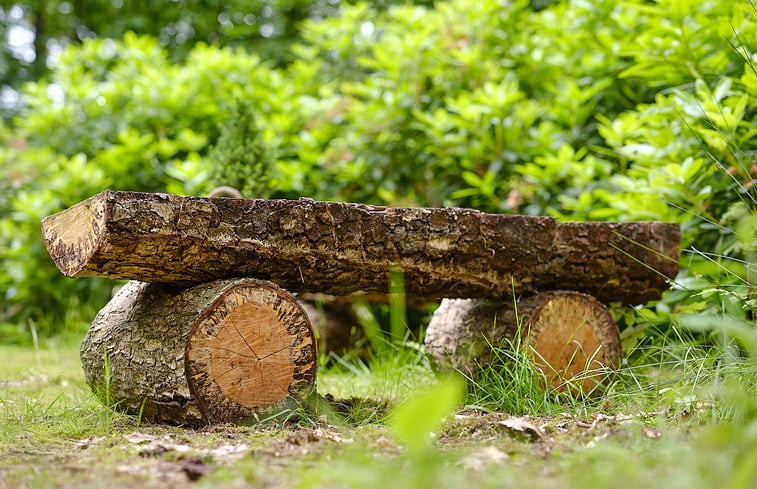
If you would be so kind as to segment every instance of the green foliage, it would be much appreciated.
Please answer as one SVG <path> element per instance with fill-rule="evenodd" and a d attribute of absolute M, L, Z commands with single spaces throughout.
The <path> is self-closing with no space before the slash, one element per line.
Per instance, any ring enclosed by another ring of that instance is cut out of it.
<path fill-rule="evenodd" d="M 9 144 L 0 145 L 0 202 L 0 257 L 5 265 L 0 272 L 0 288 L 4 297 L 2 318 L 15 322 L 35 321 L 41 333 L 80 329 L 109 296 L 111 287 L 103 280 L 74 281 L 60 276 L 47 255 L 39 230 L 40 219 L 107 188 L 158 191 L 168 189 L 175 192 L 207 193 L 211 186 L 206 156 L 236 98 L 251 98 L 256 86 L 274 87 L 282 79 L 254 57 L 237 50 L 197 46 L 182 66 L 171 64 L 154 39 L 127 35 L 122 42 L 94 40 L 66 51 L 50 81 L 29 85 L 26 94 L 27 112 L 15 121 L 12 129 L 0 127 L 0 134 Z"/>
<path fill-rule="evenodd" d="M 16 92 L 25 82 L 41 80 L 49 74 L 49 67 L 56 66 L 58 53 L 68 45 L 76 45 L 91 39 L 120 39 L 130 32 L 154 37 L 169 53 L 172 61 L 184 61 L 197 43 L 212 43 L 218 46 L 242 47 L 277 65 L 283 65 L 294 59 L 289 47 L 301 39 L 301 25 L 307 19 L 320 19 L 338 15 L 343 4 L 354 4 L 354 0 L 197 0 L 152 1 L 131 0 L 25 0 L 0 3 L 0 116 L 8 118 L 24 107 Z M 372 4 L 382 10 L 398 0 L 383 0 Z M 434 0 L 411 0 L 418 4 L 431 4 Z"/>
<path fill-rule="evenodd" d="M 213 170 L 212 179 L 226 184 L 240 190 L 243 196 L 250 198 L 265 198 L 271 194 L 269 175 L 274 158 L 263 137 L 262 130 L 257 126 L 255 111 L 249 104 L 241 102 L 233 110 L 232 115 L 224 126 L 217 143 L 208 156 L 208 163 Z"/>
<path fill-rule="evenodd" d="M 430 446 L 432 434 L 442 426 L 446 418 L 456 410 L 463 399 L 465 391 L 465 384 L 460 377 L 449 377 L 423 392 L 418 393 L 398 407 L 390 416 L 390 424 L 397 438 L 406 446 L 410 453 L 417 455 L 421 453 Z"/>
<path fill-rule="evenodd" d="M 0 252 L 6 267 L 0 271 L 0 288 L 5 296 L 1 321 L 24 324 L 32 319 L 44 333 L 81 323 L 108 296 L 109 286 L 100 280 L 68 281 L 55 272 L 39 240 L 38 220 L 105 188 L 204 194 L 216 185 L 233 185 L 254 196 L 299 197 L 397 205 L 468 205 L 485 211 L 548 214 L 564 220 L 664 220 L 682 223 L 685 256 L 681 276 L 664 300 L 644 308 L 618 308 L 627 348 L 664 334 L 681 313 L 721 313 L 754 327 L 754 237 L 748 237 L 757 207 L 754 118 L 757 113 L 757 80 L 751 55 L 757 43 L 757 13 L 749 2 L 695 0 L 552 2 L 455 0 L 428 7 L 396 4 L 383 9 L 364 4 L 341 7 L 339 17 L 303 22 L 300 42 L 288 50 L 288 65 L 275 67 L 244 51 L 197 44 L 177 63 L 161 46 L 162 40 L 126 33 L 122 40 L 92 40 L 67 48 L 47 80 L 27 85 L 23 93 L 26 110 L 8 126 L 1 127 Z M 393 331 L 402 327 L 395 314 Z"/>
<path fill-rule="evenodd" d="M 560 401 L 572 401 L 567 405 L 580 406 L 580 399 L 568 392 L 560 393 L 549 388 L 546 376 L 534 362 L 532 353 L 519 337 L 513 340 L 507 339 L 496 345 L 489 344 L 492 349 L 492 360 L 486 365 L 478 365 L 474 377 L 468 377 L 469 389 L 467 402 L 482 409 L 506 412 L 513 415 L 551 415 L 563 412 L 565 408 Z"/>

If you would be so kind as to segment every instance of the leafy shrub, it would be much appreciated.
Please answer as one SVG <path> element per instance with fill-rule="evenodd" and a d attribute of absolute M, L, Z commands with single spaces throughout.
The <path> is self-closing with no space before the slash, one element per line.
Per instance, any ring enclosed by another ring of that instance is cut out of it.
<path fill-rule="evenodd" d="M 6 292 L 5 320 L 47 319 L 47 331 L 57 330 L 72 297 L 97 308 L 108 293 L 106 284 L 96 281 L 71 282 L 55 272 L 39 240 L 38 219 L 108 187 L 203 194 L 218 184 L 235 184 L 256 195 L 344 200 L 397 205 L 462 205 L 489 211 L 552 215 L 560 219 L 667 220 L 682 223 L 687 254 L 677 288 L 663 301 L 638 310 L 619 310 L 628 327 L 628 338 L 648 336 L 649 325 L 666 326 L 679 314 L 717 306 L 744 320 L 754 282 L 746 249 L 753 243 L 748 231 L 735 232 L 736 224 L 754 218 L 754 123 L 757 82 L 750 55 L 757 42 L 757 14 L 747 2 L 694 0 L 555 2 L 535 10 L 528 1 L 461 0 L 437 3 L 435 8 L 397 5 L 381 11 L 364 4 L 344 8 L 339 18 L 304 23 L 301 44 L 292 47 L 292 64 L 276 69 L 244 51 L 197 45 L 182 64 L 171 63 L 154 39 L 127 35 L 122 41 L 100 40 L 67 50 L 49 81 L 31 84 L 24 91 L 28 111 L 0 133 L 10 144 L 0 149 L 2 165 L 0 236 L 6 270 L 0 270 L 0 285 Z M 730 286 L 741 280 L 751 285 L 736 289 Z"/>
<path fill-rule="evenodd" d="M 235 99 L 252 98 L 259 87 L 275 88 L 274 79 L 282 80 L 255 57 L 238 50 L 213 48 L 202 45 L 195 48 L 183 66 L 172 64 L 154 39 L 127 35 L 123 41 L 96 40 L 66 51 L 50 81 L 28 85 L 26 92 L 27 111 L 14 122 L 13 130 L 3 129 L 3 138 L 11 142 L 1 147 L 2 169 L 0 188 L 0 253 L 5 266 L 0 272 L 0 284 L 4 298 L 3 319 L 10 321 L 35 321 L 42 332 L 49 333 L 61 330 L 68 324 L 73 330 L 89 319 L 110 295 L 110 284 L 101 280 L 70 281 L 56 271 L 44 248 L 39 229 L 41 219 L 107 188 L 151 191 L 206 192 L 208 170 L 202 161 Z"/>
<path fill-rule="evenodd" d="M 255 110 L 249 104 L 240 101 L 233 111 L 224 127 L 216 145 L 208 156 L 208 164 L 213 172 L 211 178 L 237 189 L 245 196 L 260 198 L 267 197 L 270 193 L 270 173 L 273 160 L 272 152 L 263 138 L 261 129 L 257 124 Z"/>

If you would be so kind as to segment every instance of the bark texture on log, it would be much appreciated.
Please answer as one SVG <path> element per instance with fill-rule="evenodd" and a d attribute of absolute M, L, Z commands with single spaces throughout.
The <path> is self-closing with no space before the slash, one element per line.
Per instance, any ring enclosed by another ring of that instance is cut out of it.
<path fill-rule="evenodd" d="M 591 296 L 571 291 L 550 291 L 519 300 L 515 303 L 503 301 L 459 299 L 455 300 L 445 299 L 434 314 L 426 332 L 425 347 L 438 366 L 444 369 L 456 369 L 475 377 L 477 369 L 493 361 L 492 346 L 510 348 L 520 334 L 521 345 L 527 348 L 534 363 L 544 374 L 550 387 L 558 389 L 570 385 L 588 392 L 604 379 L 608 368 L 618 367 L 622 354 L 619 331 L 608 309 Z"/>
<path fill-rule="evenodd" d="M 143 417 L 146 421 L 176 424 L 197 425 L 238 420 L 306 395 L 315 383 L 317 360 L 314 334 L 306 315 L 293 297 L 273 284 L 250 279 L 216 281 L 185 288 L 164 284 L 149 284 L 133 281 L 126 284 L 96 317 L 81 346 L 81 358 L 87 382 L 96 393 L 120 410 Z"/>
<path fill-rule="evenodd" d="M 604 301 L 642 303 L 659 297 L 679 268 L 679 225 L 653 222 L 633 223 L 559 223 L 548 217 L 487 214 L 468 209 L 387 208 L 353 204 L 298 200 L 216 199 L 157 194 L 106 191 L 43 221 L 43 233 L 49 253 L 62 272 L 75 278 L 95 275 L 152 282 L 196 283 L 233 276 L 247 276 L 270 280 L 294 292 L 307 291 L 343 295 L 358 291 L 388 291 L 389 270 L 396 265 L 403 270 L 407 296 L 436 297 L 504 297 L 516 293 L 568 288 L 589 293 Z"/>

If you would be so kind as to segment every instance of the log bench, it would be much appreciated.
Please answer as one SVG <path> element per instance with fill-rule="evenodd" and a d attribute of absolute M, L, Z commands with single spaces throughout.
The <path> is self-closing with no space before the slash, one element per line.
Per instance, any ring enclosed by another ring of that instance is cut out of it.
<path fill-rule="evenodd" d="M 548 217 L 489 214 L 463 208 L 394 208 L 320 201 L 185 197 L 167 194 L 105 191 L 42 221 L 42 233 L 51 258 L 64 274 L 71 277 L 97 276 L 131 280 L 98 314 L 82 344 L 81 355 L 87 381 L 94 390 L 108 389 L 109 398 L 123 409 L 153 421 L 193 424 L 235 421 L 300 398 L 315 385 L 317 358 L 313 328 L 292 293 L 322 293 L 335 295 L 387 293 L 392 270 L 402 270 L 406 296 L 426 300 L 444 300 L 426 334 L 426 348 L 439 365 L 470 370 L 470 358 L 482 358 L 482 339 L 522 334 L 554 385 L 595 365 L 616 366 L 621 354 L 617 328 L 604 304 L 615 300 L 635 305 L 659 298 L 679 269 L 679 225 L 655 222 L 597 223 L 558 222 Z"/>

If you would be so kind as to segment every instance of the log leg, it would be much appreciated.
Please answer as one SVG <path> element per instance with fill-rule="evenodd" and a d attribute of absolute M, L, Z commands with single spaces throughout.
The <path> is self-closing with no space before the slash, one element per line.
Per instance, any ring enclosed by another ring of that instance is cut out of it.
<path fill-rule="evenodd" d="M 269 282 L 247 279 L 212 281 L 186 289 L 164 284 L 127 283 L 96 317 L 81 346 L 81 357 L 86 379 L 94 391 L 125 412 L 142 415 L 146 421 L 196 425 L 239 420 L 305 395 L 313 388 L 316 377 L 317 358 L 314 333 L 306 314 L 291 295 Z"/>
<path fill-rule="evenodd" d="M 592 296 L 572 291 L 550 291 L 519 300 L 516 305 L 511 302 L 460 299 L 456 300 L 445 299 L 433 316 L 426 333 L 425 345 L 433 360 L 442 368 L 456 369 L 474 377 L 476 369 L 492 361 L 492 346 L 509 346 L 502 340 L 514 340 L 520 334 L 521 344 L 527 346 L 533 361 L 545 376 L 550 387 L 556 389 L 574 386 L 587 393 L 605 378 L 606 367 L 618 367 L 622 354 L 618 329 L 608 309 Z"/>

